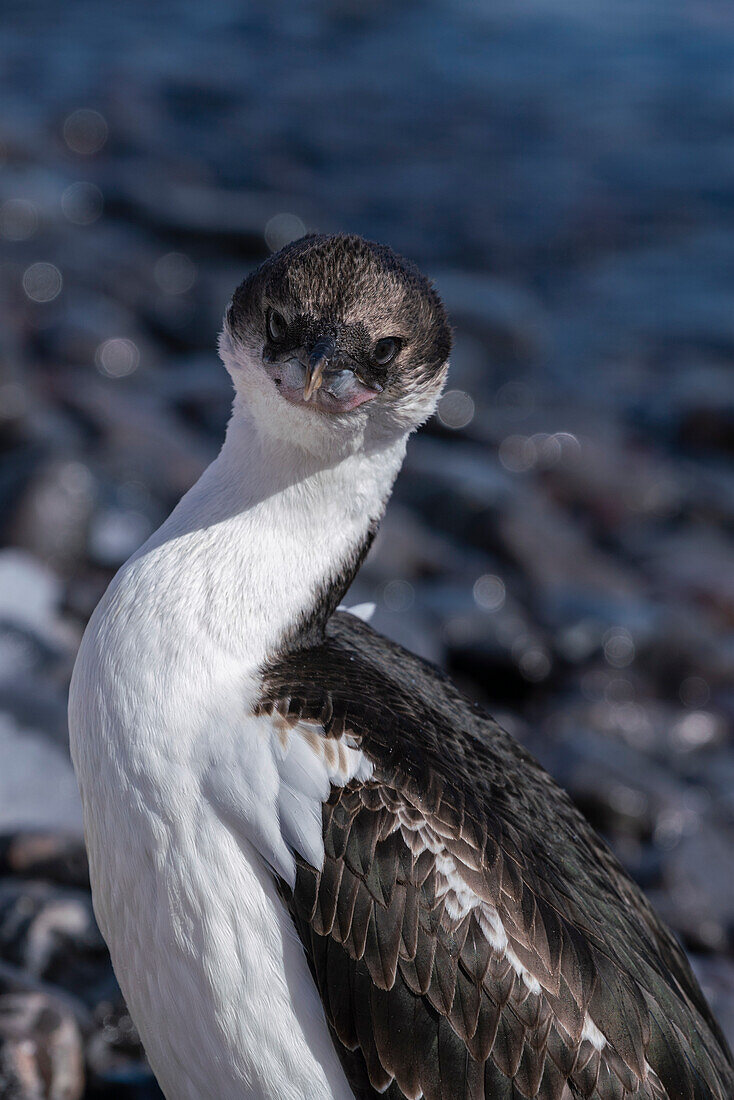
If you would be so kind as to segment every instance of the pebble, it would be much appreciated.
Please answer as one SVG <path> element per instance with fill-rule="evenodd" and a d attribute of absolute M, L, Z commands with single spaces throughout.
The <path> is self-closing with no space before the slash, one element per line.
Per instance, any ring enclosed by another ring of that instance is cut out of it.
<path fill-rule="evenodd" d="M 39 981 L 57 985 L 91 1007 L 116 989 L 108 954 L 93 915 L 90 894 L 85 890 L 59 886 L 46 882 L 11 878 L 0 881 L 0 947 L 1 957 Z"/>
<path fill-rule="evenodd" d="M 0 996 L 0 1095 L 11 1100 L 79 1100 L 84 1094 L 85 1080 L 82 1038 L 75 1020 L 66 1009 L 51 997 L 38 993 L 17 993 Z"/>
<path fill-rule="evenodd" d="M 0 876 L 12 875 L 19 878 L 42 879 L 54 884 L 89 889 L 89 876 L 86 850 L 82 839 L 78 836 L 65 835 L 59 832 L 42 832 L 26 831 L 0 835 Z"/>

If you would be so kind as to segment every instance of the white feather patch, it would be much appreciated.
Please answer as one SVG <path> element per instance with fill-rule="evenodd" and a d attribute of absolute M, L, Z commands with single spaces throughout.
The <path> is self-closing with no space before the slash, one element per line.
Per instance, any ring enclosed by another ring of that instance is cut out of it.
<path fill-rule="evenodd" d="M 320 724 L 302 721 L 292 725 L 276 714 L 247 720 L 239 741 L 231 743 L 207 770 L 202 781 L 203 791 L 216 812 L 237 837 L 249 841 L 278 875 L 293 887 L 297 868 L 292 853 L 297 853 L 319 869 L 323 863 L 322 804 L 328 800 L 332 785 L 342 786 L 354 779 L 365 782 L 372 777 L 373 766 L 357 745 L 346 735 L 339 739 L 326 737 Z"/>
<path fill-rule="evenodd" d="M 365 622 L 370 622 L 374 615 L 376 610 L 376 604 L 373 602 L 365 602 L 349 607 L 343 605 L 339 605 L 336 610 L 350 614 Z"/>
<path fill-rule="evenodd" d="M 277 800 L 281 833 L 285 843 L 315 867 L 321 868 L 324 858 L 321 805 L 328 799 L 332 785 L 343 786 L 355 778 L 363 782 L 372 778 L 372 765 L 359 748 L 353 745 L 346 736 L 339 739 L 325 737 L 321 727 L 312 723 L 300 722 L 290 727 L 276 717 L 273 734 L 277 746 L 280 787 Z"/>
<path fill-rule="evenodd" d="M 597 1051 L 602 1051 L 607 1044 L 606 1038 L 591 1018 L 588 1012 L 585 1016 L 581 1037 L 582 1041 L 587 1040 L 592 1044 Z"/>
<path fill-rule="evenodd" d="M 508 937 L 498 911 L 475 893 L 462 878 L 453 856 L 446 851 L 443 841 L 426 820 L 416 823 L 398 812 L 398 823 L 396 827 L 401 829 L 404 840 L 415 854 L 426 848 L 436 856 L 435 863 L 438 878 L 436 886 L 437 896 L 445 899 L 446 912 L 452 919 L 460 920 L 470 912 L 474 912 L 482 931 L 493 950 L 505 957 L 517 975 L 532 993 L 540 994 L 542 987 L 538 980 L 522 963 L 510 947 Z M 589 1019 L 589 1039 L 594 1042 L 593 1022 Z"/>

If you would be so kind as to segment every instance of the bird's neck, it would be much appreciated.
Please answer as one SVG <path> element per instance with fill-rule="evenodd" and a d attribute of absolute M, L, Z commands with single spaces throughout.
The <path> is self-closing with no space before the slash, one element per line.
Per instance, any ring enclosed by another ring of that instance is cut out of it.
<path fill-rule="evenodd" d="M 127 575 L 156 622 L 155 630 L 166 633 L 168 647 L 203 646 L 208 642 L 255 668 L 288 647 L 316 637 L 351 581 L 380 518 L 404 455 L 406 438 L 327 459 L 309 454 L 297 445 L 262 435 L 243 408 L 236 408 L 221 453 L 162 526 L 128 564 Z"/>

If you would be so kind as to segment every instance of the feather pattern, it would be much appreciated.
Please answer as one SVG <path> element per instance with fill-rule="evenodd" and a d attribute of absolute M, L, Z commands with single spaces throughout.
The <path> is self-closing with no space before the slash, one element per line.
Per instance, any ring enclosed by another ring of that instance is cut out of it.
<path fill-rule="evenodd" d="M 329 791 L 321 809 L 323 860 L 310 859 L 304 842 L 296 843 L 296 884 L 282 883 L 282 892 L 304 944 L 336 1046 L 355 1096 L 435 1100 L 485 1097 L 540 1100 L 728 1100 L 734 1093 L 732 1059 L 681 951 L 613 857 L 548 775 L 490 719 L 463 699 L 441 673 L 388 642 L 352 616 L 335 615 L 322 644 L 287 657 L 265 671 L 259 713 L 328 763 Z M 282 775 L 283 781 L 310 764 L 299 747 Z M 303 723 L 318 731 L 316 741 L 303 741 Z"/>

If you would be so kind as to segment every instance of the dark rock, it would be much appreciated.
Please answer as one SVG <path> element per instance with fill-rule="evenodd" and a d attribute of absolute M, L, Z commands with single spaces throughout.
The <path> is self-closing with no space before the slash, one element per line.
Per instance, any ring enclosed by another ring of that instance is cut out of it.
<path fill-rule="evenodd" d="M 0 875 L 9 875 L 29 879 L 41 879 L 64 886 L 70 886 L 84 889 L 89 887 L 89 877 L 87 857 L 83 841 L 79 837 L 67 836 L 57 833 L 28 832 L 0 835 Z"/>
<path fill-rule="evenodd" d="M 709 450 L 719 450 L 730 453 L 734 452 L 734 403 L 717 405 L 702 405 L 688 410 L 683 417 L 679 429 L 681 443 L 685 446 Z"/>
<path fill-rule="evenodd" d="M 106 947 L 95 922 L 90 895 L 85 891 L 53 886 L 46 883 L 7 878 L 0 881 L 0 956 L 28 973 L 31 977 L 60 986 L 91 1006 L 112 995 L 117 989 Z"/>
<path fill-rule="evenodd" d="M 402 506 L 396 501 L 387 511 L 359 577 L 379 583 L 385 583 L 396 578 L 422 579 L 466 575 L 474 571 L 478 575 L 490 571 L 485 556 L 478 555 L 457 545 L 455 541 L 421 520 L 412 508 Z"/>
<path fill-rule="evenodd" d="M 114 380 L 107 382 L 67 377 L 60 386 L 65 400 L 91 423 L 104 439 L 104 461 L 124 480 L 139 481 L 166 501 L 176 498 L 189 488 L 216 454 L 216 446 L 185 425 L 179 418 L 157 405 L 150 393 L 140 392 L 121 393 Z"/>
<path fill-rule="evenodd" d="M 578 522 L 536 491 L 515 500 L 499 517 L 500 537 L 510 559 L 528 576 L 540 594 L 551 598 L 566 589 L 580 589 L 603 594 L 604 598 L 630 599 L 638 594 L 640 586 L 633 574 L 611 556 L 596 547 Z"/>
<path fill-rule="evenodd" d="M 136 1029 L 122 1002 L 100 1004 L 95 1014 L 96 1026 L 87 1044 L 86 1053 L 89 1077 L 89 1089 L 91 1097 L 108 1098 L 112 1100 L 158 1100 L 161 1094 L 149 1067 Z"/>

